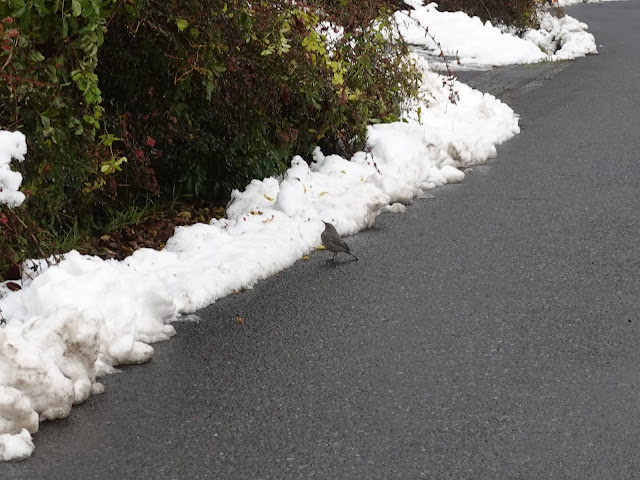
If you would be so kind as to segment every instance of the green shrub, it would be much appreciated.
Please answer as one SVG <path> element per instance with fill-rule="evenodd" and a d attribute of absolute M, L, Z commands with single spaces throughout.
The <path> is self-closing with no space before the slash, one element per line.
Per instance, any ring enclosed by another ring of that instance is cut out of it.
<path fill-rule="evenodd" d="M 100 53 L 98 74 L 113 120 L 113 129 L 127 144 L 123 154 L 130 159 L 142 159 L 162 191 L 177 191 L 217 197 L 227 195 L 231 189 L 243 186 L 250 179 L 281 173 L 295 154 L 308 155 L 317 144 L 334 152 L 349 153 L 363 145 L 366 126 L 370 118 L 398 115 L 400 101 L 417 92 L 417 76 L 410 66 L 401 61 L 407 47 L 398 39 L 385 41 L 384 31 L 392 29 L 389 12 L 380 0 L 358 4 L 337 1 L 309 2 L 303 8 L 285 1 L 259 2 L 216 2 L 197 0 L 182 2 L 179 8 L 162 1 L 148 0 L 134 21 L 122 16 L 114 19 Z M 345 25 L 344 36 L 329 47 L 321 22 Z M 135 164 L 130 161 L 126 171 Z"/>
<path fill-rule="evenodd" d="M 0 254 L 0 277 L 7 266 L 28 256 L 47 254 L 54 250 L 57 236 L 97 229 L 109 211 L 126 208 L 147 194 L 163 198 L 185 193 L 224 199 L 231 189 L 244 186 L 249 180 L 283 172 L 294 154 L 308 155 L 319 144 L 325 151 L 347 154 L 363 147 L 367 123 L 398 118 L 401 102 L 417 93 L 418 75 L 403 59 L 407 46 L 391 33 L 393 28 L 385 1 L 312 0 L 294 4 L 286 0 L 263 2 L 187 0 L 178 3 L 158 0 L 5 0 L 0 6 L 0 129 L 20 130 L 28 137 L 28 160 L 16 167 L 24 174 L 23 190 L 28 198 L 21 208 L 2 212 L 8 220 L 0 237 Z M 343 35 L 335 38 L 332 25 L 344 25 Z"/>
<path fill-rule="evenodd" d="M 545 3 L 551 3 L 550 0 L 512 0 L 508 1 L 502 0 L 442 0 L 437 3 L 441 11 L 463 11 L 472 16 L 477 16 L 484 21 L 490 20 L 494 25 L 503 25 L 513 27 L 517 33 L 522 33 L 528 29 L 532 28 L 536 28 L 538 23 L 537 14 L 538 9 Z"/>
<path fill-rule="evenodd" d="M 95 199 L 90 190 L 83 192 L 87 185 L 101 186 L 105 175 L 104 164 L 112 163 L 111 137 L 104 129 L 102 99 L 95 70 L 98 50 L 104 39 L 104 27 L 110 10 L 102 8 L 97 0 L 74 0 L 70 2 L 34 0 L 7 0 L 0 5 L 1 30 L 0 35 L 0 128 L 8 130 L 21 130 L 27 137 L 29 156 L 22 166 L 25 179 L 23 189 L 27 196 L 38 200 L 26 202 L 29 214 L 47 228 L 57 229 L 74 224 L 80 216 L 86 222 L 91 215 L 87 207 L 95 204 Z M 101 2 L 113 9 L 114 2 Z"/>

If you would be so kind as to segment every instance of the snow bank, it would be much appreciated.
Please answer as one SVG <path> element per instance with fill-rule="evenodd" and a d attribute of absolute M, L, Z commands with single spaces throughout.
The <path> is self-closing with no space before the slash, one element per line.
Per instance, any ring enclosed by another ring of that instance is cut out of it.
<path fill-rule="evenodd" d="M 512 34 L 506 34 L 488 22 L 484 23 L 477 17 L 470 17 L 462 12 L 440 12 L 437 8 L 437 3 L 431 3 L 422 7 L 422 0 L 405 1 L 412 9 L 409 15 L 407 11 L 396 12 L 395 18 L 399 25 L 402 35 L 408 43 L 421 46 L 436 57 L 440 54 L 440 48 L 445 55 L 458 58 L 461 66 L 472 67 L 483 67 L 525 63 L 534 63 L 546 59 L 546 55 L 534 44 Z M 430 36 L 424 32 L 427 27 Z"/>
<path fill-rule="evenodd" d="M 6 204 L 12 208 L 20 205 L 24 201 L 25 196 L 19 189 L 22 182 L 22 174 L 10 170 L 10 161 L 15 158 L 22 163 L 27 152 L 27 148 L 25 136 L 19 132 L 0 131 L 0 203 Z"/>
<path fill-rule="evenodd" d="M 425 102 L 406 111 L 405 122 L 369 126 L 369 153 L 359 152 L 349 159 L 315 150 L 311 164 L 296 156 L 282 179 L 253 180 L 243 191 L 233 191 L 225 219 L 178 228 L 162 252 L 143 248 L 121 262 L 68 252 L 58 265 L 49 267 L 41 260 L 35 278 L 23 278 L 23 289 L 15 292 L 0 284 L 0 309 L 7 323 L 0 331 L 0 460 L 27 458 L 33 450 L 31 435 L 38 430 L 38 421 L 67 416 L 73 404 L 84 401 L 90 395 L 104 390 L 96 378 L 112 371 L 117 364 L 146 362 L 154 353 L 149 343 L 169 338 L 176 332 L 169 323 L 182 315 L 189 314 L 240 288 L 250 288 L 258 281 L 286 268 L 319 245 L 324 220 L 331 221 L 342 235 L 352 234 L 372 225 L 381 211 L 400 211 L 424 191 L 446 183 L 463 181 L 464 175 L 457 167 L 481 162 L 495 155 L 495 146 L 519 132 L 517 117 L 509 107 L 492 97 L 458 83 L 454 86 L 461 98 L 456 105 L 448 103 L 449 92 L 441 76 L 429 70 L 425 60 L 413 57 L 422 71 Z"/>
<path fill-rule="evenodd" d="M 623 0 L 559 0 L 558 5 L 562 7 L 573 5 L 580 3 L 599 3 L 613 1 L 625 1 Z"/>
<path fill-rule="evenodd" d="M 539 45 L 543 49 L 550 55 L 550 60 L 567 60 L 572 59 L 590 54 L 597 54 L 597 50 L 594 36 L 585 30 L 589 27 L 584 23 L 580 22 L 574 18 L 566 15 L 561 18 L 557 18 L 546 12 L 540 17 L 540 29 L 527 32 L 524 38 L 535 44 Z"/>
<path fill-rule="evenodd" d="M 423 6 L 421 0 L 406 0 L 412 10 L 396 12 L 395 18 L 406 41 L 425 49 L 431 55 L 437 57 L 441 50 L 448 57 L 455 58 L 450 63 L 455 64 L 455 68 L 488 68 L 494 66 L 531 63 L 546 61 L 566 60 L 597 53 L 594 36 L 586 32 L 587 25 L 569 16 L 559 19 L 546 12 L 542 14 L 540 29 L 529 33 L 522 38 L 494 26 L 489 22 L 484 23 L 477 17 L 470 17 L 462 12 L 439 12 L 436 2 Z M 427 27 L 430 36 L 424 32 Z"/>

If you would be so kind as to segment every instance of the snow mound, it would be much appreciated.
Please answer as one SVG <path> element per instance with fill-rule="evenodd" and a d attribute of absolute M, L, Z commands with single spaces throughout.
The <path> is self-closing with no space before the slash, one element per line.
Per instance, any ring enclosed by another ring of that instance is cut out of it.
<path fill-rule="evenodd" d="M 470 17 L 462 12 L 440 12 L 437 8 L 437 4 L 433 3 L 423 6 L 420 0 L 405 1 L 412 9 L 409 13 L 401 10 L 395 14 L 402 35 L 408 43 L 421 46 L 436 57 L 440 54 L 440 48 L 446 56 L 457 57 L 461 65 L 469 67 L 483 67 L 525 63 L 535 63 L 543 60 L 547 57 L 536 45 L 515 35 L 503 33 L 499 28 L 492 26 L 490 22 L 483 23 L 478 17 Z M 426 26 L 430 35 L 425 34 Z"/>
<path fill-rule="evenodd" d="M 24 157 L 27 152 L 27 148 L 25 136 L 21 132 L 17 132 L 0 131 L 0 203 L 6 204 L 11 208 L 21 205 L 25 198 L 25 195 L 18 191 L 22 182 L 22 174 L 10 170 L 10 162 L 14 158 L 21 162 L 24 161 Z"/>
<path fill-rule="evenodd" d="M 573 5 L 580 3 L 599 3 L 613 1 L 625 1 L 623 0 L 558 0 L 558 3 L 561 7 Z"/>
<path fill-rule="evenodd" d="M 589 27 L 584 23 L 580 22 L 574 18 L 567 15 L 561 18 L 557 18 L 548 13 L 543 14 L 540 20 L 540 29 L 528 33 L 525 37 L 539 45 L 551 54 L 551 60 L 569 60 L 589 54 L 598 54 L 594 36 L 585 30 Z"/>
<path fill-rule="evenodd" d="M 421 0 L 406 0 L 412 10 L 396 12 L 395 17 L 402 35 L 408 43 L 418 46 L 427 51 L 430 56 L 438 57 L 442 51 L 446 57 L 453 58 L 450 62 L 456 68 L 486 69 L 495 66 L 522 64 L 571 59 L 597 53 L 594 36 L 586 31 L 587 25 L 567 15 L 559 19 L 545 11 L 540 17 L 540 29 L 527 32 L 523 38 L 495 26 L 488 21 L 484 23 L 477 17 L 470 17 L 462 12 L 439 12 L 436 2 L 423 6 Z M 428 35 L 424 30 L 428 27 Z"/>

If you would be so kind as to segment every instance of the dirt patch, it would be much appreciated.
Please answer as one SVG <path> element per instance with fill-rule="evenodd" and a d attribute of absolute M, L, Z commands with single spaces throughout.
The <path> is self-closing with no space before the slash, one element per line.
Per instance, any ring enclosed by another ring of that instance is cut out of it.
<path fill-rule="evenodd" d="M 141 220 L 135 224 L 116 230 L 109 231 L 90 239 L 89 243 L 90 247 L 82 253 L 92 254 L 105 259 L 113 259 L 122 260 L 140 248 L 149 248 L 157 250 L 161 250 L 169 239 L 174 233 L 176 227 L 189 225 L 197 223 L 208 223 L 214 218 L 223 218 L 225 211 L 224 207 L 217 205 L 183 205 L 181 209 L 161 216 L 152 216 Z"/>

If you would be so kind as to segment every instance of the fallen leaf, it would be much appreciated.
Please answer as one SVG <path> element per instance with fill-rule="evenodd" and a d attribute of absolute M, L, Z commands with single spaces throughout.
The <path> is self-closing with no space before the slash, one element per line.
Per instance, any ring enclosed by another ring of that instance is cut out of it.
<path fill-rule="evenodd" d="M 220 218 L 224 216 L 226 211 L 224 207 L 215 207 L 214 209 L 213 207 L 213 212 L 216 217 Z"/>
<path fill-rule="evenodd" d="M 7 271 L 4 276 L 5 280 L 20 280 L 22 276 L 21 272 L 21 268 L 17 265 L 12 265 Z"/>
<path fill-rule="evenodd" d="M 305 254 L 302 258 L 302 260 L 307 261 L 309 260 L 309 257 L 306 255 Z"/>
<path fill-rule="evenodd" d="M 242 317 L 236 317 L 236 322 L 241 325 L 244 325 L 245 321 L 246 320 Z"/>
<path fill-rule="evenodd" d="M 274 201 L 274 199 L 265 194 L 264 193 L 264 197 L 269 201 Z"/>

